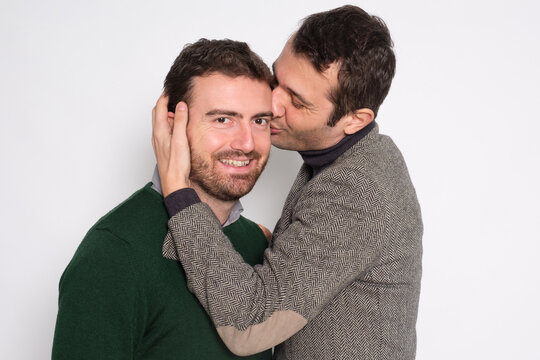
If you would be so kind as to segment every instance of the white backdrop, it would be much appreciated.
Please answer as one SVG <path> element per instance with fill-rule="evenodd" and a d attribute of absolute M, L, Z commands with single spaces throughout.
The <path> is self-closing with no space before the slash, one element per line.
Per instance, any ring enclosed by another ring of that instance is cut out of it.
<path fill-rule="evenodd" d="M 57 308 L 58 279 L 87 230 L 101 216 L 151 179 L 154 162 L 150 141 L 150 113 L 168 69 L 184 44 L 204 37 L 246 40 L 269 64 L 277 57 L 284 43 L 305 15 L 344 4 L 337 1 L 145 1 L 57 1 L 1 0 L 0 9 L 0 128 L 1 194 L 0 233 L 0 359 L 48 359 L 50 354 Z M 404 154 L 422 206 L 425 225 L 424 246 L 424 271 L 419 318 L 417 359 L 540 359 L 538 340 L 540 335 L 539 224 L 540 185 L 538 133 L 540 129 L 537 107 L 540 79 L 540 23 L 537 18 L 540 8 L 538 1 L 420 1 L 365 1 L 355 3 L 386 20 L 394 39 L 398 68 L 393 87 L 378 116 L 381 132 L 391 135 Z M 277 220 L 284 198 L 301 162 L 298 154 L 274 150 L 267 170 L 253 192 L 244 200 L 247 216 L 272 228 Z"/>

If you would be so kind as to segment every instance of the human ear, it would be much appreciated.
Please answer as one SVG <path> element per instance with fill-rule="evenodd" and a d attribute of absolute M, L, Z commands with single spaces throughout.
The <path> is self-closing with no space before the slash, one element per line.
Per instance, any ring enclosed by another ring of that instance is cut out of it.
<path fill-rule="evenodd" d="M 172 132 L 174 121 L 174 113 L 172 112 L 168 112 L 168 120 L 167 118 L 169 127 L 171 129 L 171 133 Z"/>
<path fill-rule="evenodd" d="M 343 129 L 346 135 L 350 135 L 355 133 L 362 129 L 373 121 L 375 117 L 374 113 L 371 109 L 367 108 L 363 108 L 354 111 L 354 112 L 346 116 Z"/>

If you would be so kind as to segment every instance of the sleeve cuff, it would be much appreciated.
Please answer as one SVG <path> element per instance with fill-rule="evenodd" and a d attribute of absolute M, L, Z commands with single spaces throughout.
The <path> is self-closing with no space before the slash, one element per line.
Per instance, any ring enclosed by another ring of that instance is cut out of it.
<path fill-rule="evenodd" d="M 194 189 L 190 188 L 182 188 L 170 194 L 164 199 L 164 203 L 170 218 L 184 209 L 194 204 L 201 202 L 201 201 Z"/>

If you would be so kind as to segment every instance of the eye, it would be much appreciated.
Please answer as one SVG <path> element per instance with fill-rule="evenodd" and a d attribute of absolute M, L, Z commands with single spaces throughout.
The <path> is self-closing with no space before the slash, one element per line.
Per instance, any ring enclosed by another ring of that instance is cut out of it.
<path fill-rule="evenodd" d="M 257 118 L 259 119 L 255 119 L 254 122 L 258 125 L 266 125 L 268 124 L 268 120 L 264 118 Z"/>
<path fill-rule="evenodd" d="M 231 120 L 229 118 L 225 117 L 220 117 L 221 118 L 217 118 L 215 121 L 221 124 L 226 124 L 230 122 Z"/>
<path fill-rule="evenodd" d="M 300 103 L 295 101 L 295 100 L 292 96 L 291 99 L 291 103 L 296 109 L 300 109 L 305 108 L 303 107 L 305 106 Z"/>

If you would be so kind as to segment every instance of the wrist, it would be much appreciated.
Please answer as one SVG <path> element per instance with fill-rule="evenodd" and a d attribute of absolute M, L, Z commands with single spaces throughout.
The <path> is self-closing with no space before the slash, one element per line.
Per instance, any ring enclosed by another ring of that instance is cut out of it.
<path fill-rule="evenodd" d="M 167 179 L 164 181 L 162 181 L 162 191 L 163 197 L 166 197 L 172 193 L 179 190 L 186 188 L 190 188 L 191 186 L 189 179 Z"/>
<path fill-rule="evenodd" d="M 175 192 L 179 190 L 185 189 L 191 187 L 187 184 L 178 184 L 177 186 L 171 187 L 163 187 L 162 190 L 162 194 L 164 198 Z"/>
<path fill-rule="evenodd" d="M 197 194 L 194 189 L 190 188 L 183 188 L 175 191 L 164 198 L 164 203 L 168 213 L 170 218 L 184 209 L 192 205 L 201 202 Z"/>

